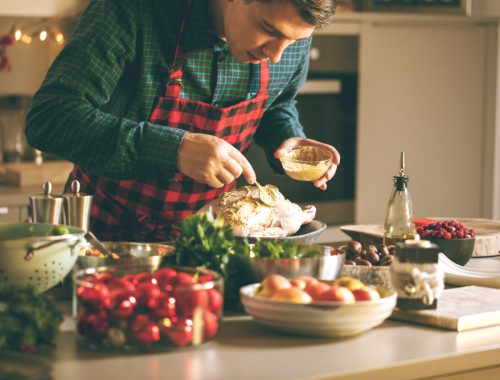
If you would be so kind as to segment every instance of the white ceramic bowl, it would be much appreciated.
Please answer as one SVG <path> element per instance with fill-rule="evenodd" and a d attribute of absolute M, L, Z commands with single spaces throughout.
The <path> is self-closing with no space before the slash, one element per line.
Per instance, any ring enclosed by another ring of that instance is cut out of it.
<path fill-rule="evenodd" d="M 246 311 L 259 323 L 277 330 L 294 334 L 327 337 L 346 337 L 359 334 L 381 324 L 386 319 L 390 316 L 396 304 L 397 296 L 396 292 L 390 292 L 379 300 L 367 301 L 359 301 L 353 304 L 346 304 L 335 302 L 316 302 L 308 304 L 301 304 L 272 300 L 254 295 L 260 284 L 251 284 L 240 289 L 241 299 Z"/>

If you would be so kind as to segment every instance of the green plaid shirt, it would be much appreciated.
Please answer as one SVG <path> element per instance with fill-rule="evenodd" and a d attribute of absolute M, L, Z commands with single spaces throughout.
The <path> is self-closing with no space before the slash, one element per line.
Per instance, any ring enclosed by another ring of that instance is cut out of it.
<path fill-rule="evenodd" d="M 32 107 L 27 117 L 26 135 L 31 145 L 40 150 L 52 153 L 78 164 L 92 174 L 118 179 L 147 179 L 159 176 L 170 179 L 176 172 L 177 152 L 186 131 L 153 124 L 147 121 L 159 97 L 164 95 L 168 67 L 172 59 L 182 13 L 178 0 L 93 0 L 83 14 L 72 36 L 52 65 L 41 87 L 35 95 Z M 206 13 L 206 0 L 194 0 L 182 42 L 183 49 L 188 55 L 183 78 L 181 97 L 210 103 L 216 106 L 227 106 L 255 96 L 259 86 L 260 66 L 238 63 L 231 54 L 226 44 L 210 33 Z M 266 111 L 254 140 L 263 147 L 271 164 L 279 170 L 272 156 L 274 151 L 285 138 L 304 135 L 298 116 L 294 99 L 306 77 L 310 40 L 296 42 L 287 48 L 278 64 L 270 64 L 269 98 L 265 105 Z"/>

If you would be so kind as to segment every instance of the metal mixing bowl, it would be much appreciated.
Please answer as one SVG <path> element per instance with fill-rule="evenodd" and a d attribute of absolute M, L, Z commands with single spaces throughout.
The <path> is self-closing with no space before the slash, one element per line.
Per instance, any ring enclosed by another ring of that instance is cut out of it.
<path fill-rule="evenodd" d="M 88 242 L 82 245 L 77 262 L 77 266 L 81 269 L 120 265 L 127 266 L 149 266 L 155 269 L 159 268 L 161 261 L 164 256 L 174 252 L 174 247 L 168 244 L 152 243 L 124 242 L 101 242 L 103 246 L 111 252 L 119 256 L 118 259 L 108 257 L 86 256 L 85 253 L 88 249 L 96 249 Z"/>
<path fill-rule="evenodd" d="M 334 280 L 339 277 L 345 258 L 345 253 L 337 252 L 332 246 L 314 245 L 302 245 L 301 248 L 309 250 L 314 249 L 318 250 L 318 256 L 303 258 L 251 258 L 250 262 L 251 271 L 256 283 L 260 281 L 267 275 L 272 274 L 279 274 L 285 277 L 290 278 L 302 275 L 309 276 L 322 280 L 329 281 Z"/>

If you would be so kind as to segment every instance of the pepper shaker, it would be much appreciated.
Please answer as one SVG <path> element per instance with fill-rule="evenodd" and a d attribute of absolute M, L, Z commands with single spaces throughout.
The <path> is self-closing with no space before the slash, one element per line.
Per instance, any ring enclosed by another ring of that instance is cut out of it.
<path fill-rule="evenodd" d="M 52 183 L 48 181 L 43 184 L 43 193 L 29 196 L 29 199 L 32 219 L 33 223 L 40 223 L 61 224 L 61 216 L 64 198 L 60 196 L 52 194 Z"/>
<path fill-rule="evenodd" d="M 93 199 L 93 195 L 84 193 L 80 193 L 80 182 L 76 179 L 71 182 L 70 188 L 70 192 L 64 194 L 65 201 L 64 205 L 66 217 L 66 225 L 75 226 L 85 231 L 88 231 L 90 214 Z"/>

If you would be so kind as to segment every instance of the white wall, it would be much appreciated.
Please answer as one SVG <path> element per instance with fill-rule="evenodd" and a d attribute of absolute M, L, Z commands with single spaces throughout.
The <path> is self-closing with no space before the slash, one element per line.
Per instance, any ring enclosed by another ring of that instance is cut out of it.
<path fill-rule="evenodd" d="M 495 15 L 500 16 L 500 0 L 471 0 L 472 10 L 472 15 Z"/>
<path fill-rule="evenodd" d="M 30 44 L 25 44 L 21 42 L 16 42 L 8 48 L 7 54 L 10 60 L 12 68 L 10 71 L 0 70 L 0 95 L 25 95 L 29 96 L 33 95 L 40 85 L 51 63 L 61 48 L 55 41 L 48 39 L 43 42 L 34 37 Z M 20 26 L 36 23 L 36 19 L 0 17 L 0 37 L 10 32 L 15 25 Z"/>

